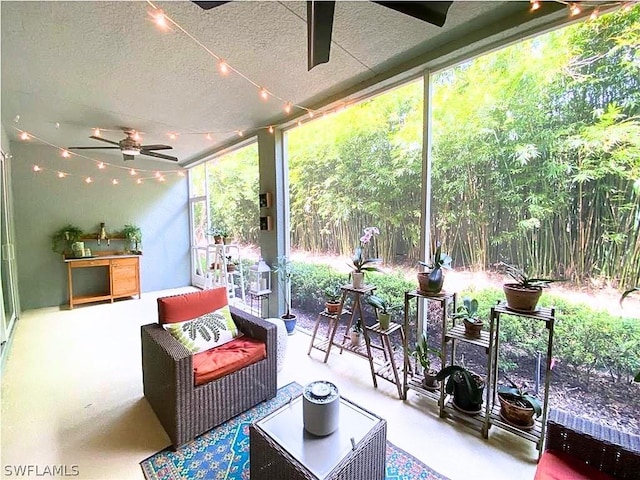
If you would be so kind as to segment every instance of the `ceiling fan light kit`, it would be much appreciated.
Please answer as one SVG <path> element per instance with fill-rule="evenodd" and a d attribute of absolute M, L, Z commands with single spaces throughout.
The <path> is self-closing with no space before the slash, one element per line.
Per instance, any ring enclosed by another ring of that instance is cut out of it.
<path fill-rule="evenodd" d="M 128 128 L 124 130 L 126 137 L 118 142 L 115 142 L 96 135 L 92 135 L 88 138 L 111 144 L 116 146 L 108 147 L 69 147 L 68 150 L 95 149 L 119 149 L 123 155 L 123 160 L 126 161 L 134 160 L 136 155 L 143 155 L 176 162 L 178 161 L 177 157 L 161 154 L 153 150 L 163 150 L 172 149 L 172 146 L 159 144 L 147 145 L 141 145 L 136 139 L 137 134 L 136 130 Z"/>

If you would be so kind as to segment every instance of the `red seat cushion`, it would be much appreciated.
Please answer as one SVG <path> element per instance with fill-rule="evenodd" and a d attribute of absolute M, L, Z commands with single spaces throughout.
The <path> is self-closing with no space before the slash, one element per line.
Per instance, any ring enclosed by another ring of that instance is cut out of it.
<path fill-rule="evenodd" d="M 614 480 L 614 477 L 602 472 L 587 464 L 580 458 L 565 453 L 560 451 L 550 450 L 546 450 L 543 454 L 538 464 L 534 480 Z"/>
<path fill-rule="evenodd" d="M 201 385 L 222 377 L 256 362 L 266 358 L 266 345 L 262 342 L 245 336 L 233 340 L 223 345 L 193 355 L 193 364 L 195 381 L 195 385 Z"/>
<path fill-rule="evenodd" d="M 217 288 L 160 298 L 157 299 L 158 306 L 159 324 L 180 322 L 193 319 L 214 311 L 228 304 L 226 287 L 222 286 Z"/>

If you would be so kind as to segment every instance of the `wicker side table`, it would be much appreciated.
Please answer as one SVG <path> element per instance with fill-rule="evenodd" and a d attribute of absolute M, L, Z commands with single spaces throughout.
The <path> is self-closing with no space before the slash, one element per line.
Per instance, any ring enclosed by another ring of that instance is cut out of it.
<path fill-rule="evenodd" d="M 386 459 L 386 421 L 376 416 L 344 398 L 340 398 L 340 427 L 333 433 L 325 437 L 316 437 L 306 432 L 303 427 L 302 396 L 250 426 L 250 467 L 252 480 L 334 480 L 384 480 Z"/>

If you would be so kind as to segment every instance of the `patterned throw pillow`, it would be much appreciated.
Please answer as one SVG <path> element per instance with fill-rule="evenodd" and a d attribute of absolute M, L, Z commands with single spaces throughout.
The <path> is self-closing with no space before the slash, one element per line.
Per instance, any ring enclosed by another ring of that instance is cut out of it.
<path fill-rule="evenodd" d="M 163 327 L 192 353 L 197 353 L 226 343 L 242 335 L 233 321 L 228 305 L 215 311 L 203 315 L 197 318 L 182 322 L 164 324 Z"/>

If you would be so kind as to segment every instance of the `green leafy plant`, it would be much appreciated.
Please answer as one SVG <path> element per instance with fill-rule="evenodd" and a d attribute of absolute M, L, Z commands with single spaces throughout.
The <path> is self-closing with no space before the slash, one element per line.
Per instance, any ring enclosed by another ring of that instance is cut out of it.
<path fill-rule="evenodd" d="M 440 382 L 448 378 L 445 388 L 446 394 L 454 394 L 455 383 L 459 385 L 459 389 L 455 393 L 464 395 L 468 402 L 472 404 L 479 405 L 483 403 L 482 395 L 485 384 L 479 385 L 475 374 L 463 367 L 458 365 L 449 365 L 439 371 L 435 378 Z"/>
<path fill-rule="evenodd" d="M 212 226 L 207 232 L 208 235 L 215 237 L 220 237 L 224 238 L 228 237 L 229 234 L 227 228 L 223 226 Z"/>
<path fill-rule="evenodd" d="M 524 408 L 533 408 L 536 417 L 538 417 L 542 414 L 542 408 L 539 400 L 524 389 L 524 386 L 520 387 L 507 377 L 504 378 L 510 385 L 502 385 L 498 387 L 498 394 L 503 396 L 504 399 Z"/>
<path fill-rule="evenodd" d="M 142 234 L 141 229 L 137 226 L 133 224 L 125 224 L 125 225 L 121 233 L 123 237 L 127 239 L 133 245 L 132 252 L 139 252 L 139 244 L 142 240 Z"/>
<path fill-rule="evenodd" d="M 523 288 L 534 288 L 538 287 L 543 288 L 548 286 L 548 284 L 555 282 L 563 281 L 563 279 L 532 278 L 526 274 L 524 270 L 512 265 L 501 262 L 499 265 L 503 267 L 508 275 L 520 286 Z"/>
<path fill-rule="evenodd" d="M 376 295 L 371 294 L 365 296 L 365 301 L 370 305 L 378 310 L 384 314 L 390 314 L 403 308 L 403 306 L 399 304 L 392 304 L 383 298 Z"/>
<path fill-rule="evenodd" d="M 322 292 L 322 294 L 328 303 L 339 303 L 340 299 L 342 295 L 341 285 L 337 283 L 329 286 L 325 288 Z"/>
<path fill-rule="evenodd" d="M 432 258 L 430 263 L 422 261 L 418 261 L 419 264 L 432 270 L 436 270 L 442 268 L 447 269 L 451 269 L 452 257 L 445 253 L 442 253 L 442 247 L 439 241 L 436 246 L 436 251 Z"/>
<path fill-rule="evenodd" d="M 420 339 L 417 343 L 416 341 L 415 349 L 411 353 L 412 356 L 417 359 L 421 366 L 428 372 L 431 368 L 431 362 L 430 355 L 440 356 L 441 352 L 438 350 L 429 346 L 427 340 L 427 336 L 423 333 Z"/>
<path fill-rule="evenodd" d="M 474 324 L 482 323 L 482 320 L 479 316 L 478 310 L 479 304 L 476 299 L 464 298 L 462 305 L 458 306 L 456 313 L 454 316 L 455 319 L 462 319 Z"/>
<path fill-rule="evenodd" d="M 362 333 L 363 331 L 363 327 L 359 318 L 351 327 L 351 331 L 357 333 Z"/>
<path fill-rule="evenodd" d="M 52 251 L 59 253 L 63 253 L 69 252 L 72 244 L 80 240 L 84 232 L 77 226 L 70 224 L 65 225 L 51 235 L 52 247 L 51 245 Z"/>

